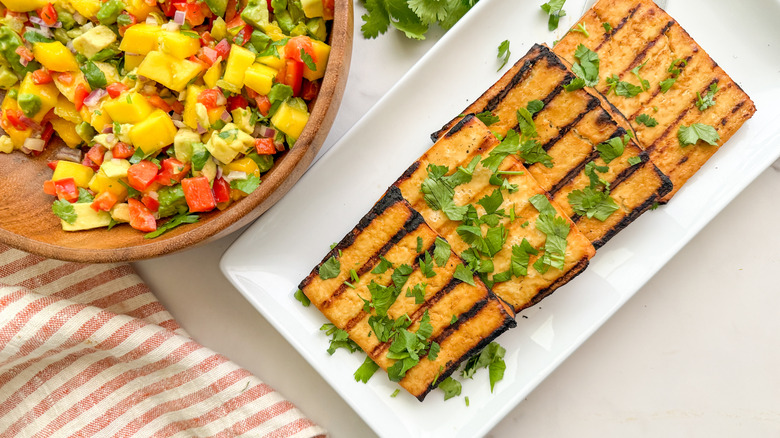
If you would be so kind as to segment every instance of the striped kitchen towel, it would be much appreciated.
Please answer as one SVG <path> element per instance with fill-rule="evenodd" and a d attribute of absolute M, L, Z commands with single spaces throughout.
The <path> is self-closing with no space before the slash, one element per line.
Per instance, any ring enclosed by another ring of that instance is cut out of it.
<path fill-rule="evenodd" d="M 304 437 L 322 436 L 326 433 L 270 387 L 224 357 L 198 344 L 185 333 L 156 299 L 128 264 L 91 265 L 50 260 L 0 245 L 0 437 L 98 436 L 103 437 L 188 437 L 199 436 Z"/>

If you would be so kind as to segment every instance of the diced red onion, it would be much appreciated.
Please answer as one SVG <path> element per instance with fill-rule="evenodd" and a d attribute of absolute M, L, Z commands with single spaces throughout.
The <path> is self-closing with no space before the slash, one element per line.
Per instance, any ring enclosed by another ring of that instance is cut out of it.
<path fill-rule="evenodd" d="M 68 147 L 60 147 L 54 155 L 53 160 L 61 160 L 74 162 L 81 163 L 83 158 L 83 154 L 81 150 L 77 148 L 76 149 L 72 149 Z"/>
<path fill-rule="evenodd" d="M 225 105 L 227 102 L 227 100 L 224 95 L 220 92 L 218 95 L 216 102 L 216 105 L 219 106 Z"/>
<path fill-rule="evenodd" d="M 198 122 L 197 127 L 197 133 L 201 135 L 206 133 L 208 131 L 199 123 L 201 122 Z"/>
<path fill-rule="evenodd" d="M 224 110 L 220 117 L 221 120 L 226 123 L 230 122 L 232 119 L 230 113 L 226 110 Z"/>
<path fill-rule="evenodd" d="M 175 121 L 181 121 L 182 119 L 182 115 L 178 113 L 174 112 L 172 116 L 170 117 Z"/>
<path fill-rule="evenodd" d="M 23 57 L 20 57 L 20 64 L 24 67 L 26 67 L 27 66 L 29 61 Z"/>
<path fill-rule="evenodd" d="M 285 146 L 283 141 L 274 141 L 274 144 L 277 150 L 278 151 L 283 152 L 281 151 L 285 151 Z"/>
<path fill-rule="evenodd" d="M 186 126 L 186 125 L 183 121 L 179 120 L 173 119 L 173 124 L 178 128 L 185 128 Z"/>
<path fill-rule="evenodd" d="M 28 155 L 32 153 L 32 151 L 23 146 L 21 146 L 23 147 L 19 150 L 25 154 L 29 154 Z"/>
<path fill-rule="evenodd" d="M 33 120 L 23 115 L 20 116 L 20 121 L 26 125 L 34 130 L 41 131 L 42 129 L 41 125 L 36 122 Z"/>
<path fill-rule="evenodd" d="M 230 171 L 227 175 L 223 176 L 224 180 L 229 183 L 230 182 L 236 180 L 246 180 L 247 178 L 247 174 L 246 172 L 236 171 Z"/>
<path fill-rule="evenodd" d="M 217 166 L 217 171 L 215 177 L 215 179 L 219 179 L 222 178 L 223 174 L 223 171 L 221 166 Z"/>
<path fill-rule="evenodd" d="M 106 125 L 101 132 L 102 133 L 104 134 L 113 133 L 113 124 L 109 125 Z"/>
<path fill-rule="evenodd" d="M 98 88 L 93 91 L 84 99 L 83 103 L 89 107 L 93 107 L 97 105 L 102 98 L 108 94 L 106 90 L 101 88 Z"/>
<path fill-rule="evenodd" d="M 37 138 L 27 138 L 24 142 L 23 147 L 28 149 L 32 151 L 42 151 L 47 143 L 43 139 Z"/>
<path fill-rule="evenodd" d="M 33 32 L 43 36 L 43 37 L 48 38 L 53 38 L 53 35 L 49 28 L 45 26 L 38 28 L 28 26 L 24 29 L 27 31 Z"/>
<path fill-rule="evenodd" d="M 185 11 L 177 10 L 174 14 L 173 21 L 177 24 L 181 26 L 184 25 L 186 17 L 186 13 Z"/>
<path fill-rule="evenodd" d="M 67 42 L 66 46 L 71 52 L 75 54 L 76 52 L 76 50 L 73 44 L 72 40 L 71 40 Z"/>
<path fill-rule="evenodd" d="M 57 21 L 54 25 L 49 26 L 49 27 L 54 28 L 62 28 L 62 23 L 61 21 Z"/>
<path fill-rule="evenodd" d="M 252 136 L 256 138 L 258 138 L 273 137 L 275 134 L 275 130 L 267 126 L 262 124 L 259 124 L 255 126 Z M 270 135 L 267 135 L 268 131 L 268 130 L 272 131 Z"/>

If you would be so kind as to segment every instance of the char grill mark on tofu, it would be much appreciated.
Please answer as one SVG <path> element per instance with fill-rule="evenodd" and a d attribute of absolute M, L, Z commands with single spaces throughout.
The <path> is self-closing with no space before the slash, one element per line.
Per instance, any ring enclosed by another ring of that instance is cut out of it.
<path fill-rule="evenodd" d="M 455 123 L 451 129 L 394 183 L 401 191 L 405 199 L 426 218 L 426 222 L 449 241 L 453 250 L 459 254 L 468 249 L 469 245 L 456 232 L 461 222 L 451 220 L 442 212 L 431 209 L 420 193 L 420 184 L 426 179 L 428 164 L 447 166 L 452 174 L 458 166 L 466 166 L 475 156 L 486 157 L 499 142 L 486 126 L 471 114 Z M 568 236 L 564 270 L 551 268 L 546 274 L 539 274 L 532 266 L 536 256 L 529 261 L 528 275 L 493 285 L 494 292 L 518 311 L 536 302 L 570 280 L 585 268 L 595 251 L 586 237 L 570 221 L 570 232 Z M 545 235 L 534 226 L 539 213 L 528 200 L 537 193 L 550 197 L 523 165 L 512 156 L 507 156 L 501 164 L 500 170 L 523 172 L 518 175 L 506 175 L 507 181 L 518 186 L 518 191 L 512 194 L 502 190 L 504 201 L 501 207 L 506 211 L 514 205 L 518 219 L 511 223 L 507 218 L 500 219 L 507 232 L 506 244 L 493 256 L 494 272 L 502 272 L 508 269 L 511 257 L 511 245 L 520 244 L 524 237 L 536 249 L 544 247 Z M 457 205 L 472 204 L 483 197 L 492 193 L 497 187 L 489 183 L 490 171 L 477 164 L 471 182 L 456 187 L 454 198 Z M 559 215 L 568 221 L 566 214 L 553 200 L 552 204 Z M 522 226 L 526 220 L 528 225 Z"/>
<path fill-rule="evenodd" d="M 634 128 L 639 144 L 648 151 L 650 158 L 661 171 L 671 179 L 674 188 L 660 200 L 667 202 L 680 188 L 755 112 L 755 105 L 744 92 L 691 37 L 678 23 L 650 0 L 601 0 L 578 22 L 590 28 L 590 37 L 570 31 L 555 47 L 555 52 L 570 62 L 574 62 L 574 51 L 580 43 L 596 52 L 600 59 L 600 81 L 595 88 L 602 94 L 609 90 L 604 78 L 616 73 L 624 80 L 636 85 L 638 81 L 629 71 L 636 66 L 644 65 L 639 74 L 650 82 L 651 89 L 631 98 L 609 94 L 608 99 L 628 120 Z M 697 145 L 680 146 L 677 133 L 681 126 L 689 126 L 695 123 L 703 123 L 714 127 L 720 136 L 715 147 L 700 141 Z M 677 66 L 681 71 L 674 84 L 666 93 L 662 92 L 659 83 L 671 76 L 667 68 L 676 59 L 686 60 L 686 64 Z M 698 91 L 703 97 L 715 82 L 720 89 L 715 94 L 715 105 L 701 112 L 696 106 Z M 645 113 L 659 121 L 656 127 L 648 127 L 637 123 L 635 118 Z M 625 22 L 619 31 L 603 32 L 601 22 Z"/>
<path fill-rule="evenodd" d="M 585 167 L 591 160 L 602 166 L 606 164 L 600 158 L 596 145 L 618 136 L 624 136 L 631 128 L 627 120 L 600 95 L 586 90 L 564 91 L 563 87 L 575 77 L 569 68 L 569 64 L 544 46 L 536 45 L 463 113 L 478 113 L 490 110 L 502 119 L 489 127 L 494 132 L 504 135 L 511 129 L 517 130 L 516 111 L 532 100 L 542 100 L 545 104 L 542 110 L 533 115 L 542 147 L 553 158 L 554 168 L 547 168 L 541 162 L 527 166 L 528 171 L 553 198 L 594 245 L 597 249 L 672 189 L 670 181 L 633 140 L 629 141 L 622 156 L 608 164 L 610 172 L 599 176 L 607 181 L 620 208 L 604 222 L 575 214 L 569 204 L 568 194 L 590 184 L 584 172 Z M 441 138 L 449 127 L 456 128 L 464 119 L 457 117 L 432 136 Z M 631 166 L 626 162 L 631 155 L 642 158 L 641 164 Z"/>
<path fill-rule="evenodd" d="M 392 285 L 391 274 L 403 263 L 412 267 L 412 274 L 387 312 L 389 317 L 395 319 L 407 314 L 412 322 L 408 329 L 411 333 L 417 330 L 427 310 L 434 332 L 429 339 L 441 344 L 437 360 L 431 361 L 426 357 L 408 371 L 399 384 L 420 400 L 433 389 L 435 380 L 439 382 L 456 370 L 461 362 L 482 349 L 504 331 L 515 326 L 514 312 L 475 276 L 474 287 L 453 277 L 454 269 L 463 262 L 453 251 L 445 266 L 433 265 L 435 276 L 427 278 L 419 270 L 419 262 L 426 254 L 432 254 L 437 234 L 425 222 L 422 216 L 405 201 L 397 188 L 391 187 L 350 233 L 337 244 L 298 286 L 319 310 L 337 327 L 348 332 L 349 336 L 385 371 L 395 362 L 387 357 L 387 351 L 392 341 L 380 342 L 367 321 L 374 311 L 368 313 L 363 310 L 363 299 L 372 299 L 367 286 L 372 280 L 381 285 Z M 319 275 L 319 268 L 331 257 L 337 257 L 341 264 L 338 276 L 324 281 Z M 427 283 L 423 304 L 416 304 L 414 298 L 404 296 L 408 289 L 421 282 Z M 382 274 L 371 273 L 382 255 L 394 265 Z M 354 289 L 345 285 L 343 281 L 353 281 L 350 277 L 349 269 L 357 271 L 359 281 L 353 283 Z M 417 237 L 423 239 L 422 252 L 417 251 Z M 450 324 L 453 315 L 457 317 L 456 323 Z"/>

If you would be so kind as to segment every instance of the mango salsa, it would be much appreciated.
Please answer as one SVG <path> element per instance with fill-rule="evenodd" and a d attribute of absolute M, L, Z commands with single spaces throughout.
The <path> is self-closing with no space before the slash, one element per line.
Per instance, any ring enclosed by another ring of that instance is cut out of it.
<path fill-rule="evenodd" d="M 173 143 L 177 130 L 169 115 L 161 109 L 157 109 L 149 116 L 144 120 L 132 127 L 129 134 L 131 140 L 134 145 L 142 150 L 145 155 L 147 155 Z"/>
<path fill-rule="evenodd" d="M 203 68 L 201 64 L 187 60 L 183 60 L 169 54 L 158 51 L 150 51 L 137 69 L 138 73 L 146 77 L 154 80 L 166 87 L 176 91 L 182 91 L 190 81 L 196 78 Z"/>

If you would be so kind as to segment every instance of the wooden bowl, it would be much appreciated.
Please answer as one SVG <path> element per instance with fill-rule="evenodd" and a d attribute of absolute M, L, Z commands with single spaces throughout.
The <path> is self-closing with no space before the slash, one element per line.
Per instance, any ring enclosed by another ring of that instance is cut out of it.
<path fill-rule="evenodd" d="M 110 230 L 98 229 L 67 233 L 61 229 L 60 220 L 51 211 L 52 197 L 43 193 L 43 182 L 51 178 L 52 171 L 47 167 L 47 162 L 59 146 L 53 145 L 37 158 L 18 152 L 0 155 L 0 242 L 19 249 L 46 257 L 80 262 L 97 263 L 127 261 L 157 257 L 225 236 L 254 220 L 280 199 L 298 180 L 306 170 L 321 147 L 335 118 L 347 80 L 351 56 L 353 32 L 353 0 L 336 0 L 335 11 L 331 34 L 331 50 L 320 92 L 311 112 L 309 121 L 293 148 L 276 161 L 272 169 L 262 177 L 262 183 L 253 193 L 224 210 L 202 214 L 198 223 L 180 226 L 154 239 L 144 239 L 145 234 L 126 225 L 118 226 Z"/>

